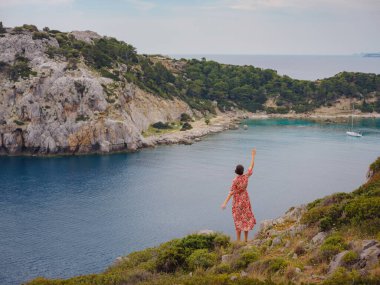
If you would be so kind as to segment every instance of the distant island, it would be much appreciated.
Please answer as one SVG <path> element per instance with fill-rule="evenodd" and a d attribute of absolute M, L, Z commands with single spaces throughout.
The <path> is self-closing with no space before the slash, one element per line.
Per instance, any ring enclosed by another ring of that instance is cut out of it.
<path fill-rule="evenodd" d="M 117 39 L 101 36 L 91 31 L 81 31 L 63 32 L 46 27 L 40 31 L 36 26 L 27 24 L 12 28 L 5 28 L 0 21 L 0 155 L 42 155 L 104 153 L 119 151 L 131 151 L 161 143 L 191 143 L 192 139 L 209 133 L 236 126 L 236 121 L 253 113 L 285 116 L 319 114 L 333 116 L 339 114 L 350 115 L 353 103 L 359 115 L 364 113 L 368 115 L 380 113 L 380 74 L 342 72 L 332 77 L 314 81 L 298 80 L 278 75 L 275 70 L 258 68 L 253 66 L 238 66 L 218 63 L 204 59 L 198 60 L 174 59 L 160 55 L 138 54 L 133 46 Z M 160 138 L 160 134 L 177 131 L 176 137 Z M 220 123 L 220 119 L 224 122 L 222 127 L 217 127 Z M 202 128 L 193 127 L 192 123 Z"/>
<path fill-rule="evenodd" d="M 380 53 L 366 53 L 362 56 L 367 57 L 380 57 Z"/>

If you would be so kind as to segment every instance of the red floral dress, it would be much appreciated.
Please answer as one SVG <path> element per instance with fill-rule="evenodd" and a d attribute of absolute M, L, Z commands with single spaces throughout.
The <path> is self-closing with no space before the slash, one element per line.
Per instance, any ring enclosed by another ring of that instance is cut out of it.
<path fill-rule="evenodd" d="M 235 225 L 236 230 L 241 231 L 247 231 L 252 230 L 255 224 L 256 224 L 256 220 L 252 211 L 249 196 L 247 191 L 248 179 L 252 174 L 252 169 L 245 174 L 236 177 L 233 181 L 230 192 L 233 196 L 232 209 L 232 213 Z"/>

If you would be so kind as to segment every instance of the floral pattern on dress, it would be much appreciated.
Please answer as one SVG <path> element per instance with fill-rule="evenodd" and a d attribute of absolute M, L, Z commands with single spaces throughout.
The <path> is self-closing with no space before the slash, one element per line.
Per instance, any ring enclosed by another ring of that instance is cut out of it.
<path fill-rule="evenodd" d="M 236 230 L 241 231 L 247 231 L 252 230 L 255 224 L 256 224 L 256 220 L 252 211 L 251 205 L 249 197 L 247 190 L 248 183 L 248 179 L 252 174 L 252 170 L 249 170 L 246 174 L 240 175 L 236 177 L 233 181 L 230 192 L 233 196 L 232 209 L 232 213 L 235 225 Z"/>

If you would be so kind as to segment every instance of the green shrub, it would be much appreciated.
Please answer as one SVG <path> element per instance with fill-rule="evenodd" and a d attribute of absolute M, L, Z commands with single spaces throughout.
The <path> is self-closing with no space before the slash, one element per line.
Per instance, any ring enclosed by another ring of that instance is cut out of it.
<path fill-rule="evenodd" d="M 370 165 L 369 170 L 367 174 L 368 179 L 369 178 L 372 178 L 375 174 L 380 172 L 380 157 L 378 157 L 377 160 Z"/>
<path fill-rule="evenodd" d="M 211 253 L 206 249 L 199 249 L 197 250 L 196 250 L 188 257 L 186 261 L 188 266 L 190 270 L 194 270 L 198 268 L 206 269 L 216 264 L 217 257 L 215 253 Z"/>
<path fill-rule="evenodd" d="M 303 215 L 301 219 L 301 222 L 305 224 L 312 224 L 320 221 L 325 215 L 329 210 L 332 206 L 314 206 Z"/>
<path fill-rule="evenodd" d="M 37 32 L 33 32 L 32 38 L 33 40 L 42 39 L 49 39 L 49 34 L 45 32 L 41 32 L 35 31 Z"/>
<path fill-rule="evenodd" d="M 14 120 L 14 123 L 20 126 L 24 125 L 26 124 L 22 121 L 18 120 Z"/>
<path fill-rule="evenodd" d="M 186 113 L 182 113 L 180 117 L 180 121 L 183 122 L 190 122 L 192 120 L 191 116 Z"/>
<path fill-rule="evenodd" d="M 277 258 L 275 259 L 269 260 L 269 270 L 274 273 L 276 272 L 280 272 L 283 273 L 288 264 L 289 263 L 285 260 L 281 258 Z"/>
<path fill-rule="evenodd" d="M 174 240 L 160 246 L 158 253 L 156 264 L 157 271 L 162 272 L 168 272 L 166 273 L 174 272 L 183 265 L 185 261 L 187 256 L 185 250 L 181 245 L 181 240 Z"/>
<path fill-rule="evenodd" d="M 192 125 L 190 123 L 186 122 L 185 122 L 182 127 L 181 130 L 182 131 L 184 131 L 192 129 Z"/>
<path fill-rule="evenodd" d="M 358 261 L 360 257 L 358 253 L 354 251 L 349 251 L 342 257 L 342 261 L 345 266 L 350 266 L 354 264 Z"/>
<path fill-rule="evenodd" d="M 320 227 L 321 231 L 326 231 L 330 230 L 333 226 L 333 219 L 332 221 L 331 217 L 323 217 L 322 219 L 321 217 L 320 223 Z"/>
<path fill-rule="evenodd" d="M 359 227 L 365 233 L 371 234 L 375 234 L 378 232 L 380 224 L 380 197 L 358 197 L 349 202 L 345 207 L 346 218 L 350 221 L 351 225 Z"/>
<path fill-rule="evenodd" d="M 0 20 L 0 34 L 2 34 L 6 33 L 6 29 L 3 27 L 3 24 Z"/>
<path fill-rule="evenodd" d="M 221 263 L 217 265 L 214 268 L 214 272 L 218 274 L 226 273 L 230 273 L 234 271 L 233 270 L 231 266 L 229 264 L 225 263 Z"/>
<path fill-rule="evenodd" d="M 355 271 L 348 271 L 344 268 L 343 267 L 339 267 L 323 284 L 328 285 L 338 285 L 357 284 L 361 284 L 365 285 L 376 284 L 369 281 L 368 283 L 360 276 L 359 272 Z"/>
<path fill-rule="evenodd" d="M 245 251 L 241 253 L 239 258 L 235 261 L 234 261 L 232 265 L 234 269 L 242 269 L 246 268 L 249 264 L 258 260 L 259 256 L 258 252 L 255 250 L 248 250 L 250 251 Z"/>
<path fill-rule="evenodd" d="M 340 234 L 335 233 L 328 237 L 321 246 L 320 249 L 322 257 L 326 260 L 330 260 L 333 256 L 342 251 L 348 248 L 348 246 L 345 242 L 343 238 Z"/>
<path fill-rule="evenodd" d="M 89 120 L 89 116 L 85 115 L 78 115 L 76 119 L 76 122 L 82 121 L 86 121 Z"/>
<path fill-rule="evenodd" d="M 217 234 L 214 239 L 214 247 L 228 247 L 230 244 L 230 237 L 222 234 Z"/>
<path fill-rule="evenodd" d="M 172 129 L 172 128 L 169 123 L 164 123 L 160 121 L 158 122 L 157 122 L 153 124 L 152 125 L 153 128 L 160 129 Z"/>

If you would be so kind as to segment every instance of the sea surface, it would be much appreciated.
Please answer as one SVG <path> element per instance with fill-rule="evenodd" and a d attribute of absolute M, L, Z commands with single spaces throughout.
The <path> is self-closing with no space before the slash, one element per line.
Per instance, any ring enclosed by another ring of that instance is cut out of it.
<path fill-rule="evenodd" d="M 213 60 L 223 64 L 246 65 L 251 65 L 262 68 L 277 70 L 278 74 L 283 75 L 287 75 L 292 78 L 306 80 L 315 80 L 330 77 L 340 72 L 345 71 L 372 73 L 380 74 L 380 57 L 365 57 L 358 55 L 210 55 L 188 54 L 186 55 L 170 55 L 173 57 L 178 59 L 183 58 L 191 59 L 192 58 L 200 59 L 204 57 L 208 60 Z"/>
<path fill-rule="evenodd" d="M 248 130 L 239 129 L 208 136 L 201 141 L 190 146 L 180 145 L 165 146 L 124 154 L 48 158 L 26 157 L 0 157 L 0 284 L 17 284 L 38 276 L 53 278 L 65 278 L 75 275 L 100 272 L 112 263 L 117 257 L 204 229 L 220 231 L 235 236 L 230 203 L 224 212 L 220 207 L 227 194 L 233 178 L 235 164 L 249 165 L 251 148 L 256 146 L 257 152 L 254 173 L 249 182 L 249 191 L 255 215 L 258 221 L 279 216 L 292 206 L 302 204 L 335 192 L 350 192 L 364 182 L 368 167 L 380 154 L 380 119 L 367 119 L 355 122 L 355 127 L 363 131 L 363 138 L 346 137 L 347 124 L 322 124 L 304 120 L 271 119 L 247 121 Z"/>

